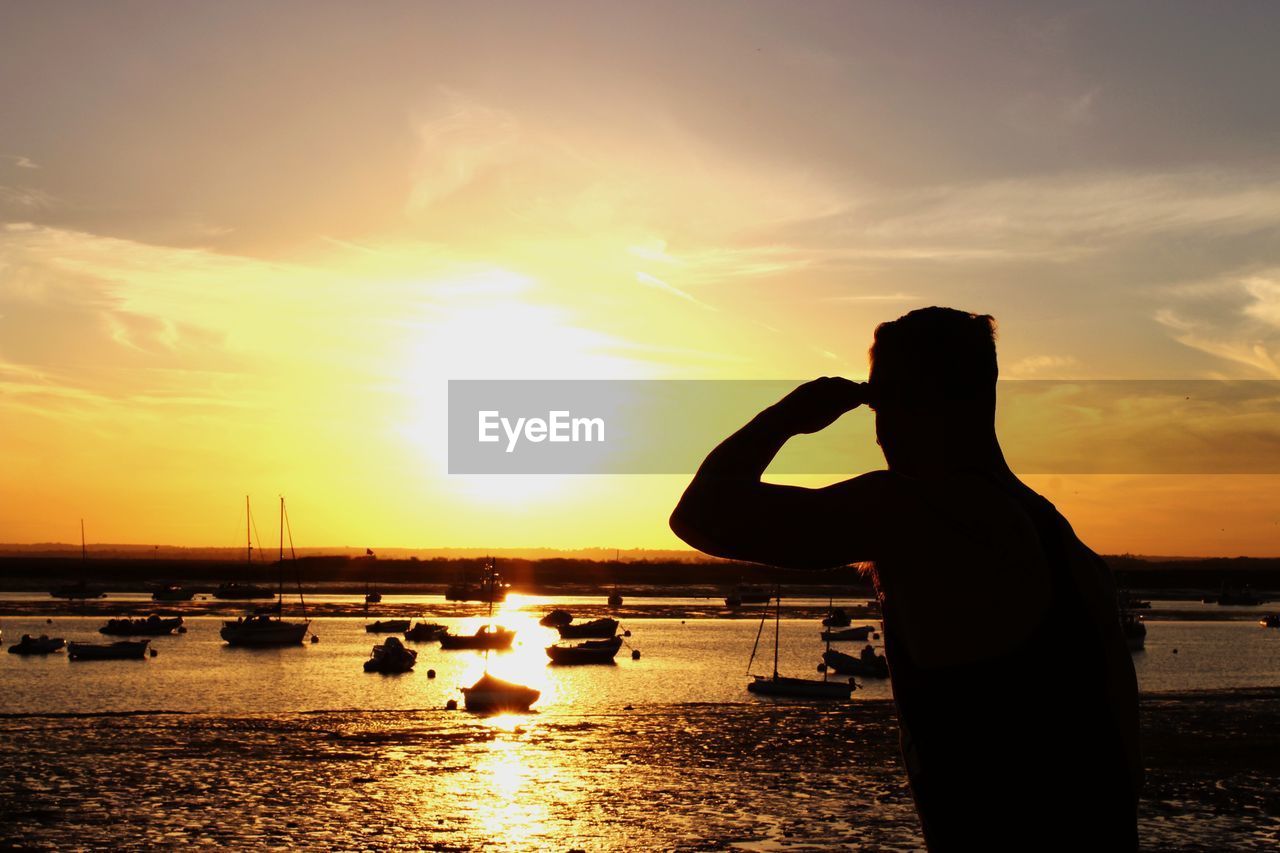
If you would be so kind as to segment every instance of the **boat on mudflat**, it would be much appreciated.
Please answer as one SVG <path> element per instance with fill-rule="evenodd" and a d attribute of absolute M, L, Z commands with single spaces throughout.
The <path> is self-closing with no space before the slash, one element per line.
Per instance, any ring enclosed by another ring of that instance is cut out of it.
<path fill-rule="evenodd" d="M 583 623 L 573 623 L 556 626 L 562 639 L 608 638 L 615 635 L 619 624 L 618 620 L 606 617 Z"/>
<path fill-rule="evenodd" d="M 554 609 L 545 615 L 538 621 L 540 625 L 546 627 L 558 627 L 570 624 L 573 620 L 573 615 L 568 610 L 560 609 Z"/>
<path fill-rule="evenodd" d="M 99 629 L 99 633 L 106 635 L 121 636 L 158 636 L 169 635 L 182 630 L 184 619 L 180 616 L 165 618 L 161 617 L 156 614 L 152 614 L 144 618 L 118 618 L 110 619 L 107 624 Z"/>
<path fill-rule="evenodd" d="M 78 642 L 71 642 L 67 644 L 68 658 L 73 661 L 116 660 L 145 660 L 149 646 L 150 640 L 121 641 L 105 644 L 98 644 Z"/>
<path fill-rule="evenodd" d="M 502 680 L 486 672 L 472 686 L 459 688 L 463 694 L 466 710 L 476 713 L 529 712 L 531 705 L 540 698 L 540 691 L 525 686 Z"/>
<path fill-rule="evenodd" d="M 411 620 L 407 619 L 395 619 L 391 620 L 380 620 L 366 625 L 365 629 L 367 633 L 403 633 L 409 630 L 411 625 Z"/>
<path fill-rule="evenodd" d="M 484 625 L 474 635 L 456 635 L 446 631 L 439 636 L 442 650 L 502 650 L 510 648 L 513 642 L 516 632 L 499 626 Z"/>
<path fill-rule="evenodd" d="M 609 639 L 597 640 L 589 640 L 573 645 L 554 645 L 546 647 L 545 651 L 553 664 L 560 665 L 612 664 L 622 643 L 622 637 L 616 636 Z"/>
<path fill-rule="evenodd" d="M 19 641 L 8 648 L 8 653 L 20 655 L 45 655 L 57 652 L 66 646 L 64 639 L 59 637 L 51 638 L 44 634 L 39 637 L 32 637 L 25 633 Z"/>
<path fill-rule="evenodd" d="M 196 592 L 192 589 L 188 589 L 178 584 L 164 584 L 154 587 L 151 594 L 152 601 L 163 602 L 172 602 L 191 601 Z"/>
<path fill-rule="evenodd" d="M 51 589 L 49 594 L 53 597 L 74 600 L 96 599 L 106 597 L 104 592 L 89 587 L 85 581 L 82 580 L 74 583 L 62 585 Z"/>

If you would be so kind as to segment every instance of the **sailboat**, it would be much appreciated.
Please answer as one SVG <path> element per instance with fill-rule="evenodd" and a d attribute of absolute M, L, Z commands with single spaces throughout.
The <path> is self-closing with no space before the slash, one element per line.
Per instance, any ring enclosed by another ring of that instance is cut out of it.
<path fill-rule="evenodd" d="M 287 621 L 283 619 L 283 544 L 286 521 L 284 497 L 280 497 L 280 545 L 278 565 L 279 571 L 277 597 L 275 606 L 267 609 L 274 612 L 257 612 L 247 617 L 241 617 L 234 621 L 226 620 L 219 634 L 229 645 L 258 647 L 294 645 L 302 643 L 309 629 L 310 620 L 305 618 L 305 606 L 299 585 L 299 598 L 303 607 L 304 621 Z M 292 539 L 290 533 L 291 549 L 292 555 Z"/>
<path fill-rule="evenodd" d="M 56 587 L 49 592 L 52 597 L 73 600 L 95 599 L 105 597 L 105 593 L 88 587 L 83 574 L 87 566 L 87 548 L 85 542 L 83 518 L 80 522 L 82 552 L 82 576 L 77 582 Z"/>
<path fill-rule="evenodd" d="M 541 697 L 539 690 L 504 680 L 490 674 L 487 669 L 488 653 L 486 649 L 484 673 L 472 686 L 459 688 L 464 695 L 464 703 L 467 710 L 475 713 L 528 712 L 531 705 Z M 485 579 L 489 594 L 489 618 L 491 624 L 494 598 L 492 592 L 497 584 L 497 574 L 491 561 L 488 565 Z M 448 635 L 441 637 L 443 648 Z"/>
<path fill-rule="evenodd" d="M 215 598 L 225 600 L 248 600 L 274 597 L 269 589 L 244 582 L 224 582 L 212 593 Z M 252 530 L 249 497 L 245 497 L 246 516 L 246 574 L 250 577 L 253 571 L 252 556 L 253 549 L 252 538 Z"/>
<path fill-rule="evenodd" d="M 439 635 L 442 650 L 504 650 L 510 648 L 515 636 L 515 631 L 492 625 L 493 602 L 505 599 L 505 593 L 497 593 L 506 586 L 500 584 L 494 562 L 491 558 L 485 565 L 484 574 L 478 593 L 480 600 L 487 600 L 489 605 L 489 623 L 483 626 L 472 635 L 455 635 L 446 630 Z"/>
<path fill-rule="evenodd" d="M 773 592 L 776 598 L 774 656 L 773 672 L 771 676 L 753 676 L 753 681 L 747 685 L 748 691 L 757 695 L 793 698 L 836 699 L 848 699 L 856 686 L 851 682 L 828 681 L 825 671 L 823 680 L 794 678 L 781 676 L 778 671 L 781 596 L 779 587 Z M 752 656 L 753 661 L 767 614 L 767 610 L 762 619 Z"/>
<path fill-rule="evenodd" d="M 370 582 L 371 568 L 366 573 L 365 595 L 364 600 L 366 607 L 370 604 L 380 603 L 382 600 L 382 594 L 378 589 L 371 588 Z M 371 548 L 366 548 L 366 560 L 371 562 L 377 559 Z"/>

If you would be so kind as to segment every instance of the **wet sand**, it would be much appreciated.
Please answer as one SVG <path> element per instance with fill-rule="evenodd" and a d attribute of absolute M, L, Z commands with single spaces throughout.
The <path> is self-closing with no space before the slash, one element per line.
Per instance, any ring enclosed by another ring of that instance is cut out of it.
<path fill-rule="evenodd" d="M 920 844 L 915 815 L 897 757 L 892 703 L 864 700 L 835 708 L 804 704 L 672 705 L 595 715 L 547 714 L 480 720 L 459 712 L 326 712 L 262 717 L 162 714 L 0 718 L 0 799 L 7 813 L 0 830 L 3 844 L 41 849 L 176 846 L 562 850 L 682 849 L 693 850 L 913 849 Z M 1280 840 L 1280 796 L 1274 782 L 1280 763 L 1280 689 L 1147 695 L 1143 713 L 1149 779 L 1141 810 L 1144 847 L 1155 850 L 1273 849 Z"/>

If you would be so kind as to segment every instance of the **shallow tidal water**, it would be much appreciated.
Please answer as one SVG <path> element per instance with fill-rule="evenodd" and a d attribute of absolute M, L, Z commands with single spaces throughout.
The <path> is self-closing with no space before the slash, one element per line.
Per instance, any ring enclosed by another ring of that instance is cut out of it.
<path fill-rule="evenodd" d="M 422 644 L 416 672 L 391 678 L 363 673 L 360 665 L 377 638 L 364 632 L 365 617 L 317 618 L 315 645 L 260 651 L 226 648 L 217 637 L 219 617 L 189 616 L 187 634 L 155 640 L 158 657 L 138 662 L 70 663 L 64 655 L 29 659 L 0 655 L 0 845 L 49 849 L 196 846 L 249 848 L 503 850 L 916 849 L 922 841 L 897 755 L 896 726 L 886 683 L 868 682 L 850 702 L 833 705 L 757 700 L 745 692 L 747 659 L 760 628 L 759 619 L 623 618 L 641 660 L 631 660 L 625 646 L 614 667 L 549 668 L 543 647 L 556 637 L 535 621 L 550 602 L 515 601 L 495 620 L 520 630 L 515 651 L 489 656 L 489 669 L 543 690 L 534 714 L 479 718 L 443 707 L 486 666 L 483 655 Z M 1247 622 L 1152 621 L 1146 651 L 1134 656 L 1143 688 L 1150 774 L 1142 827 L 1149 849 L 1272 849 L 1280 840 L 1280 814 L 1273 780 L 1280 767 L 1280 692 L 1256 689 L 1280 684 L 1280 634 Z M 822 648 L 814 619 L 783 618 L 779 668 L 786 675 L 812 675 Z M 6 645 L 23 631 L 97 640 L 102 617 L 4 617 Z M 426 603 L 431 618 L 470 631 L 484 620 Z M 753 671 L 772 670 L 772 621 L 766 622 Z"/>

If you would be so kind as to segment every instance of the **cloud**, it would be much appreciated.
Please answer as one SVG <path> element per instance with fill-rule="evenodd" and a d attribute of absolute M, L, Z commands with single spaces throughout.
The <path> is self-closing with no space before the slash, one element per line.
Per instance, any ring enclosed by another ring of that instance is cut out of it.
<path fill-rule="evenodd" d="M 1241 278 L 1201 282 L 1175 289 L 1171 294 L 1179 304 L 1162 307 L 1155 312 L 1154 318 L 1178 343 L 1245 369 L 1252 374 L 1280 379 L 1280 272 L 1269 272 Z"/>
<path fill-rule="evenodd" d="M 0 158 L 8 160 L 17 168 L 35 170 L 41 167 L 26 156 L 11 154 L 0 154 Z"/>

